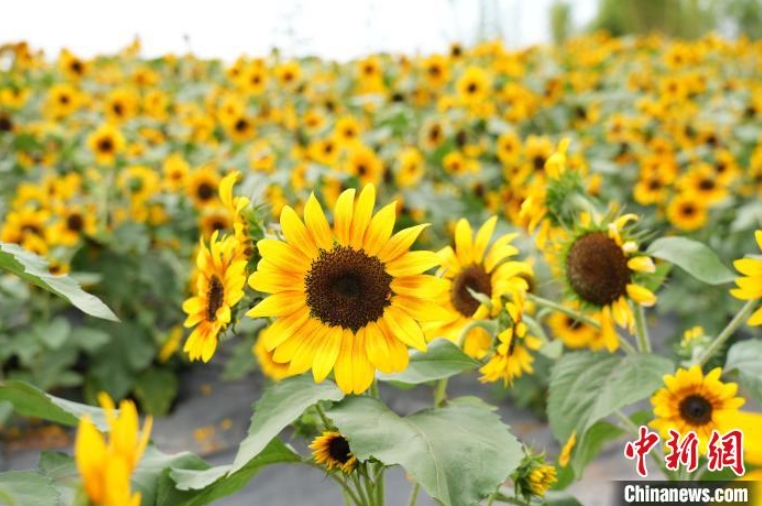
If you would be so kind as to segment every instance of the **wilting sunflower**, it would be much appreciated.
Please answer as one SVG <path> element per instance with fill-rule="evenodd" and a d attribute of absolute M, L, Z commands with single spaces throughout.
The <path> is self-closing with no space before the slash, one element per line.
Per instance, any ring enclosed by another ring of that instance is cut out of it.
<path fill-rule="evenodd" d="M 333 368 L 337 384 L 345 393 L 362 393 L 371 386 L 376 368 L 388 374 L 404 370 L 408 363 L 407 346 L 426 351 L 426 343 L 419 322 L 441 319 L 447 314 L 430 299 L 441 290 L 441 280 L 421 273 L 440 264 L 437 254 L 427 251 L 410 251 L 411 246 L 426 225 L 417 225 L 392 235 L 396 214 L 396 202 L 387 205 L 374 215 L 375 186 L 366 185 L 355 203 L 355 189 L 342 192 L 336 203 L 333 230 L 329 225 L 322 208 L 313 194 L 306 203 L 303 222 L 292 208 L 284 206 L 280 222 L 285 241 L 268 238 L 259 241 L 256 246 L 263 258 L 249 280 L 250 287 L 270 295 L 247 313 L 251 318 L 272 317 L 276 319 L 263 341 L 267 349 L 274 352 L 274 361 L 289 364 L 291 374 L 299 374 L 311 369 L 316 382 L 324 381 Z"/>
<path fill-rule="evenodd" d="M 499 343 L 494 353 L 487 363 L 479 371 L 484 375 L 480 378 L 480 382 L 495 382 L 503 378 L 505 386 L 511 385 L 514 379 L 526 373 L 530 374 L 534 372 L 533 365 L 534 359 L 528 350 L 537 351 L 543 343 L 539 339 L 528 334 L 527 325 L 523 322 L 524 306 L 525 299 L 522 291 L 516 291 L 512 300 L 504 305 L 510 318 L 510 324 L 508 328 L 501 332 L 498 336 Z"/>
<path fill-rule="evenodd" d="M 455 246 L 442 248 L 438 253 L 442 266 L 439 273 L 444 283 L 436 295 L 436 304 L 446 310 L 449 316 L 441 321 L 425 325 L 426 335 L 429 340 L 439 337 L 444 337 L 457 343 L 461 337 L 465 338 L 464 347 L 477 356 L 484 354 L 484 350 L 472 347 L 467 341 L 473 339 L 483 341 L 477 328 L 466 336 L 460 336 L 466 326 L 472 322 L 485 319 L 497 314 L 503 306 L 502 297 L 517 290 L 526 290 L 528 286 L 525 276 L 532 274 L 528 263 L 508 260 L 519 252 L 511 243 L 517 234 L 504 234 L 489 247 L 497 222 L 497 217 L 492 217 L 485 222 L 475 235 L 468 221 L 464 219 L 459 220 L 455 229 Z M 489 305 L 477 299 L 479 293 L 491 301 Z"/>
<path fill-rule="evenodd" d="M 357 459 L 352 453 L 348 441 L 339 432 L 333 431 L 327 431 L 315 439 L 308 447 L 313 450 L 313 458 L 317 464 L 325 465 L 328 470 L 338 469 L 347 474 L 352 472 L 357 463 Z"/>
<path fill-rule="evenodd" d="M 619 346 L 619 341 L 613 322 L 632 331 L 634 327 L 634 318 L 629 301 L 645 306 L 652 306 L 656 301 L 656 296 L 640 283 L 643 275 L 655 272 L 655 266 L 650 257 L 638 252 L 638 245 L 629 237 L 623 237 L 624 228 L 628 222 L 638 219 L 636 215 L 628 214 L 620 217 L 610 223 L 596 223 L 586 214 L 581 227 L 567 243 L 562 260 L 562 267 L 568 291 L 580 302 L 583 308 L 598 312 L 603 340 L 608 350 L 614 352 Z"/>
<path fill-rule="evenodd" d="M 762 258 L 745 258 L 734 261 L 735 268 L 745 276 L 738 278 L 734 282 L 739 286 L 731 291 L 731 294 L 736 298 L 743 300 L 753 300 L 762 298 Z M 762 308 L 758 308 L 752 315 L 747 322 L 750 326 L 757 326 L 762 325 Z M 762 230 L 755 231 L 755 237 L 758 247 L 762 250 Z"/>
<path fill-rule="evenodd" d="M 247 260 L 237 255 L 238 243 L 234 237 L 228 236 L 219 239 L 219 233 L 214 231 L 208 247 L 201 243 L 196 262 L 198 273 L 196 280 L 196 294 L 184 302 L 183 311 L 189 315 L 184 323 L 186 328 L 196 327 L 186 341 L 184 351 L 188 353 L 191 360 L 202 359 L 205 363 L 210 360 L 217 348 L 217 336 L 232 319 L 231 309 L 240 301 L 244 294 Z"/>
<path fill-rule="evenodd" d="M 663 437 L 668 437 L 670 428 L 684 436 L 690 431 L 694 431 L 699 439 L 699 449 L 702 453 L 706 451 L 706 445 L 710 438 L 713 430 L 723 433 L 735 428 L 739 408 L 746 402 L 742 397 L 736 397 L 738 386 L 734 383 L 724 383 L 719 379 L 722 373 L 722 368 L 715 368 L 705 376 L 697 364 L 688 369 L 678 369 L 675 375 L 664 375 L 664 385 L 651 399 L 656 419 L 651 422 L 650 426 L 659 431 Z"/>

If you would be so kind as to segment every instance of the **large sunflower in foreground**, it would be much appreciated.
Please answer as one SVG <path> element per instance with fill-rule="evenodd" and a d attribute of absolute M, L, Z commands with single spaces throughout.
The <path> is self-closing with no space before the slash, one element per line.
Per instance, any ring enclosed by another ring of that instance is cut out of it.
<path fill-rule="evenodd" d="M 314 194 L 306 202 L 303 222 L 291 207 L 284 207 L 279 220 L 285 240 L 266 238 L 256 243 L 262 258 L 249 280 L 250 287 L 270 295 L 247 313 L 251 318 L 272 317 L 276 319 L 262 341 L 277 363 L 290 363 L 290 374 L 299 374 L 311 369 L 315 380 L 321 382 L 333 370 L 338 385 L 346 393 L 362 393 L 371 386 L 376 368 L 388 374 L 404 370 L 408 363 L 408 346 L 425 352 L 426 344 L 419 322 L 442 318 L 444 311 L 432 302 L 432 295 L 441 292 L 442 281 L 423 272 L 440 264 L 437 255 L 429 251 L 410 251 L 411 246 L 426 225 L 410 227 L 392 235 L 396 214 L 396 203 L 390 203 L 373 216 L 376 187 L 369 185 L 364 187 L 355 203 L 355 189 L 345 190 L 337 200 L 332 229 Z"/>
<path fill-rule="evenodd" d="M 426 325 L 426 335 L 429 340 L 442 336 L 457 343 L 463 337 L 466 342 L 460 343 L 469 354 L 482 359 L 491 345 L 491 337 L 477 328 L 472 329 L 466 336 L 461 336 L 462 331 L 473 321 L 486 319 L 498 313 L 503 305 L 501 299 L 505 294 L 529 288 L 525 277 L 531 274 L 531 267 L 525 262 L 508 260 L 519 252 L 511 243 L 517 234 L 504 234 L 489 247 L 497 222 L 497 217 L 492 217 L 483 224 L 475 235 L 467 220 L 461 218 L 455 228 L 455 248 L 448 246 L 438 252 L 441 262 L 441 275 L 446 284 L 436 300 L 437 304 L 448 311 L 449 316 L 441 321 Z M 485 296 L 484 302 L 480 301 L 477 294 Z M 480 346 L 473 341 L 480 341 L 484 344 Z M 485 304 L 487 298 L 490 304 Z"/>
<path fill-rule="evenodd" d="M 240 301 L 244 294 L 247 259 L 238 254 L 238 241 L 232 236 L 220 237 L 216 230 L 212 235 L 208 249 L 202 242 L 196 261 L 198 272 L 196 280 L 196 294 L 184 302 L 182 310 L 188 314 L 184 327 L 196 327 L 186 341 L 184 351 L 188 353 L 191 360 L 202 359 L 205 363 L 210 360 L 217 348 L 217 336 L 232 319 L 231 309 Z"/>
<path fill-rule="evenodd" d="M 705 376 L 699 366 L 695 365 L 688 370 L 680 369 L 673 375 L 665 375 L 664 379 L 665 385 L 651 399 L 656 419 L 650 423 L 651 427 L 659 431 L 663 437 L 668 437 L 670 428 L 683 435 L 693 430 L 699 439 L 699 450 L 704 453 L 713 430 L 723 433 L 736 428 L 738 424 L 739 408 L 746 402 L 742 397 L 735 397 L 739 387 L 734 383 L 724 383 L 719 379 L 722 372 L 722 368 L 715 368 Z"/>

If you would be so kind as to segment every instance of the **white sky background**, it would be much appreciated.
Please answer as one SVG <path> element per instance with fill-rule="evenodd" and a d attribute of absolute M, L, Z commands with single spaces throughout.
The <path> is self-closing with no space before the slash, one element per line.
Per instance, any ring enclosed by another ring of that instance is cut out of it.
<path fill-rule="evenodd" d="M 275 45 L 289 55 L 301 56 L 307 54 L 343 60 L 378 51 L 428 53 L 445 50 L 452 41 L 472 42 L 477 33 L 481 1 L 473 0 L 115 0 L 0 0 L 0 43 L 25 40 L 54 57 L 63 46 L 82 56 L 114 52 L 129 44 L 136 33 L 141 38 L 145 56 L 152 56 L 172 52 L 180 55 L 190 49 L 199 56 L 232 59 L 241 54 L 264 55 Z M 491 28 L 499 24 L 509 47 L 516 47 L 550 41 L 548 12 L 553 0 L 485 0 L 495 14 L 490 16 Z M 572 2 L 575 26 L 583 26 L 595 15 L 597 0 L 577 0 Z"/>

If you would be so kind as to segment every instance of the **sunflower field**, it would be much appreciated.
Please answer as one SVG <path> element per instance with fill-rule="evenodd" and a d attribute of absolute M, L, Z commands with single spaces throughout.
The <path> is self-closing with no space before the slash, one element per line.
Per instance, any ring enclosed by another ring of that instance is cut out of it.
<path fill-rule="evenodd" d="M 762 96 L 762 42 L 709 35 L 690 41 L 655 35 L 613 37 L 599 33 L 571 38 L 561 45 L 510 50 L 499 42 L 452 46 L 446 54 L 373 55 L 343 63 L 317 58 L 285 58 L 279 52 L 227 62 L 184 54 L 145 59 L 138 40 L 118 53 L 85 59 L 65 50 L 52 60 L 25 42 L 0 46 L 0 419 L 5 442 L 16 441 L 32 427 L 74 426 L 71 449 L 41 452 L 37 468 L 0 473 L 0 504 L 80 506 L 207 505 L 240 491 L 268 465 L 289 464 L 313 468 L 348 506 L 398 505 L 396 487 L 404 486 L 405 505 L 583 505 L 569 490 L 606 451 L 650 479 L 700 483 L 762 480 Z M 224 381 L 240 381 L 256 390 L 250 425 L 237 441 L 233 459 L 223 464 L 192 452 L 164 452 L 151 431 L 178 408 L 188 372 L 214 366 Z M 509 423 L 497 408 L 527 412 L 553 436 L 546 446 Z M 410 396 L 424 397 L 429 406 L 409 412 L 398 403 Z M 388 475 L 401 469 L 405 478 L 391 487 Z M 742 433 L 734 458 L 729 445 Z"/>

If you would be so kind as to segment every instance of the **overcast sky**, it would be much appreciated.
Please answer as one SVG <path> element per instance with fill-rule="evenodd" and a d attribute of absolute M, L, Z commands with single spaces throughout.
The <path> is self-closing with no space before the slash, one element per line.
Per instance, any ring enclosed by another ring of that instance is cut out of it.
<path fill-rule="evenodd" d="M 408 53 L 441 51 L 453 40 L 469 42 L 475 36 L 479 18 L 480 1 L 473 0 L 131 0 L 19 0 L 2 2 L 0 21 L 0 42 L 24 40 L 54 56 L 64 46 L 83 56 L 116 51 L 130 42 L 136 33 L 141 37 L 145 55 L 152 56 L 169 52 L 182 53 L 190 49 L 200 56 L 231 59 L 243 52 L 251 55 L 264 54 L 274 45 L 293 55 L 311 54 L 343 60 L 374 51 L 403 51 Z M 486 0 L 494 13 L 490 18 L 494 26 L 500 24 L 508 44 L 514 47 L 549 41 L 548 9 L 553 0 Z M 575 23 L 581 26 L 594 16 L 597 0 L 577 0 L 573 2 Z"/>

